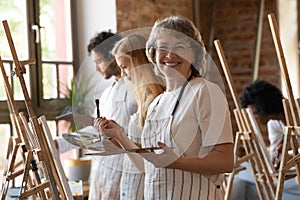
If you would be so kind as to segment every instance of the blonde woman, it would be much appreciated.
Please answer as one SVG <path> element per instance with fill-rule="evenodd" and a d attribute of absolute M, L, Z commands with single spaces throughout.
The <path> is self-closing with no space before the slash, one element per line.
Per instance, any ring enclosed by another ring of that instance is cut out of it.
<path fill-rule="evenodd" d="M 125 77 L 125 81 L 128 80 L 130 88 L 129 93 L 133 94 L 138 105 L 138 109 L 136 113 L 131 116 L 128 128 L 128 138 L 137 144 L 141 144 L 141 135 L 147 113 L 148 106 L 158 95 L 164 91 L 162 84 L 163 83 L 161 79 L 154 74 L 154 67 L 147 59 L 145 51 L 146 39 L 142 36 L 138 34 L 132 34 L 123 38 L 123 39 L 116 43 L 112 53 L 115 57 L 117 63 L 121 70 L 122 77 Z M 123 165 L 123 171 L 121 179 L 120 195 L 122 200 L 126 199 L 131 200 L 139 200 L 143 199 L 144 191 L 144 168 L 141 155 L 133 154 L 129 154 L 124 158 Z"/>

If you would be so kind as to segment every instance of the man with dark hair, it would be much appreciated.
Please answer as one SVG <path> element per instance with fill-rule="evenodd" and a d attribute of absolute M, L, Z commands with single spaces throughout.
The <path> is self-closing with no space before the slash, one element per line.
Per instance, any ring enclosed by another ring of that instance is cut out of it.
<path fill-rule="evenodd" d="M 89 54 L 93 59 L 96 65 L 96 70 L 100 72 L 105 79 L 108 79 L 113 76 L 115 77 L 116 81 L 120 80 L 121 76 L 121 71 L 117 64 L 116 63 L 114 58 L 111 54 L 111 50 L 113 49 L 115 43 L 121 39 L 121 38 L 118 34 L 114 34 L 109 31 L 110 32 L 106 32 L 104 31 L 95 35 L 90 41 L 87 47 L 87 49 Z"/>
<path fill-rule="evenodd" d="M 136 112 L 136 104 L 128 94 L 125 86 L 124 81 L 121 77 L 121 71 L 114 58 L 111 53 L 115 43 L 121 39 L 120 35 L 114 34 L 110 32 L 101 32 L 95 35 L 90 41 L 87 48 L 88 51 L 96 65 L 96 70 L 100 72 L 102 76 L 106 79 L 113 77 L 115 80 L 113 84 L 104 90 L 102 94 L 99 102 L 100 116 L 116 121 L 123 129 L 127 130 L 130 117 L 130 115 Z M 125 155 L 116 155 L 112 156 L 102 157 L 100 156 L 96 157 L 92 160 L 91 181 L 90 187 L 89 200 L 97 200 L 120 199 L 120 181 L 122 173 L 123 157 Z"/>
<path fill-rule="evenodd" d="M 100 72 L 102 76 L 106 79 L 114 78 L 115 80 L 112 85 L 105 89 L 101 95 L 99 102 L 99 115 L 115 121 L 125 130 L 127 130 L 128 125 L 131 114 L 135 113 L 137 106 L 135 101 L 127 93 L 124 81 L 121 77 L 121 71 L 114 58 L 111 54 L 111 52 L 116 42 L 120 40 L 120 36 L 109 31 L 102 31 L 104 32 L 97 33 L 90 41 L 87 47 L 87 51 L 95 63 L 96 67 L 96 71 Z M 123 159 L 123 155 L 115 155 L 111 156 L 97 156 L 93 157 L 92 161 L 90 177 L 91 179 L 90 183 L 89 200 L 97 200 L 120 199 L 120 181 L 122 173 Z M 63 153 L 71 149 L 76 147 L 65 141 L 60 137 L 55 139 L 60 153 Z M 85 132 L 92 132 L 96 134 L 99 134 L 93 126 L 87 126 L 78 131 Z M 95 111 L 94 118 L 97 117 Z"/>

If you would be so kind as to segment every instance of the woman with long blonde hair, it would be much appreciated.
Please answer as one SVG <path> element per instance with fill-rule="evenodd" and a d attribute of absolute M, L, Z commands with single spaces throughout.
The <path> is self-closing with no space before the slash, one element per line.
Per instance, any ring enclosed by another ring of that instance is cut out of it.
<path fill-rule="evenodd" d="M 163 82 L 161 78 L 155 75 L 153 64 L 148 61 L 145 50 L 146 39 L 142 35 L 136 34 L 132 34 L 125 37 L 115 44 L 115 46 L 112 51 L 112 55 L 114 55 L 117 63 L 121 70 L 121 75 L 128 81 L 129 91 L 136 99 L 138 106 L 137 112 L 131 116 L 128 128 L 128 137 L 134 142 L 138 144 L 141 142 L 141 135 L 147 113 L 148 107 L 153 100 L 155 98 L 164 91 Z M 135 154 L 129 154 L 124 158 L 123 165 L 123 169 L 121 181 L 120 193 L 121 199 L 135 200 L 139 200 L 143 199 L 144 187 L 144 168 L 141 155 Z"/>

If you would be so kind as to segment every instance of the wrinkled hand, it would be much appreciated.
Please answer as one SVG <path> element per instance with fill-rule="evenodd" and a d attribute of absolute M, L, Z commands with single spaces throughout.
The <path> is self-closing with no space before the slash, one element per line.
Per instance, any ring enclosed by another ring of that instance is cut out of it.
<path fill-rule="evenodd" d="M 158 146 L 163 148 L 160 150 L 155 150 L 158 151 L 162 151 L 162 153 L 148 152 L 150 153 L 141 153 L 140 155 L 150 162 L 157 168 L 167 168 L 180 157 L 178 156 L 177 156 L 171 147 L 169 147 L 163 143 L 159 142 L 158 141 Z"/>
<path fill-rule="evenodd" d="M 113 138 L 117 138 L 123 133 L 123 129 L 114 121 L 113 120 L 109 120 L 103 117 L 99 117 L 101 118 L 96 118 L 94 121 L 94 127 L 99 131 L 101 135 Z"/>

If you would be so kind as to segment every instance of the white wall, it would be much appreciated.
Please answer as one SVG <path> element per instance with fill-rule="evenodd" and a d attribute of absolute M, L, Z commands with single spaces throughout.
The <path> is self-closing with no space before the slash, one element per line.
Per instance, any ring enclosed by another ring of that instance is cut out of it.
<path fill-rule="evenodd" d="M 77 37 L 79 52 L 79 62 L 83 62 L 87 55 L 86 47 L 91 37 L 92 37 L 98 32 L 111 29 L 114 33 L 116 30 L 116 4 L 115 0 L 76 0 L 77 8 L 77 30 L 78 28 Z"/>
<path fill-rule="evenodd" d="M 90 56 L 88 56 L 87 47 L 90 39 L 95 36 L 95 34 L 102 31 L 111 29 L 112 32 L 116 32 L 116 4 L 115 0 L 76 0 L 77 8 L 76 12 L 77 14 L 77 37 L 78 53 L 80 66 L 76 78 L 76 83 L 81 87 L 85 88 L 89 88 L 89 92 L 85 95 L 85 99 L 83 102 L 84 106 L 83 106 L 88 113 L 85 113 L 92 115 L 95 107 L 95 99 L 100 97 L 103 90 L 111 84 L 113 80 L 106 80 L 99 74 L 101 73 L 95 71 L 95 65 Z M 73 112 L 75 109 L 73 106 Z"/>

